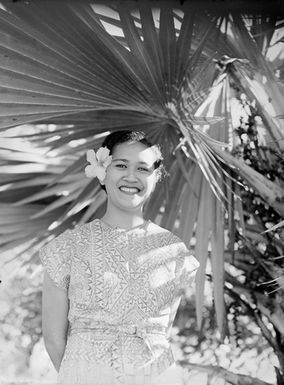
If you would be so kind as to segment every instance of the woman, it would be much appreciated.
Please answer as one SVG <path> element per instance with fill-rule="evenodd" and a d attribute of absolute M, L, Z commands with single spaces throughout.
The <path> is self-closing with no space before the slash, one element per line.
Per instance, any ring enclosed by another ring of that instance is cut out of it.
<path fill-rule="evenodd" d="M 55 367 L 59 374 L 60 385 L 153 385 L 167 384 L 166 380 L 175 367 L 174 360 L 168 340 L 183 288 L 191 284 L 199 264 L 179 238 L 143 217 L 143 207 L 154 190 L 163 170 L 162 156 L 158 147 L 150 143 L 142 132 L 118 131 L 109 135 L 97 153 L 92 150 L 88 151 L 87 158 L 90 164 L 86 169 L 86 176 L 98 178 L 107 195 L 107 208 L 103 217 L 66 231 L 40 250 L 40 256 L 46 271 L 44 276 L 43 295 L 43 332 L 46 348 Z M 177 378 L 172 385 L 179 385 Z"/>

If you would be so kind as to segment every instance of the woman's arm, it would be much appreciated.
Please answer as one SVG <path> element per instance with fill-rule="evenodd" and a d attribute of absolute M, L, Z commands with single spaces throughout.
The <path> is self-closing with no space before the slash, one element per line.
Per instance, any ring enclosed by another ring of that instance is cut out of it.
<path fill-rule="evenodd" d="M 46 271 L 44 274 L 43 289 L 42 314 L 42 322 L 43 336 L 46 349 L 56 370 L 59 371 L 66 345 L 68 326 L 68 313 L 69 305 L 67 291 L 61 289 L 56 286 Z"/>

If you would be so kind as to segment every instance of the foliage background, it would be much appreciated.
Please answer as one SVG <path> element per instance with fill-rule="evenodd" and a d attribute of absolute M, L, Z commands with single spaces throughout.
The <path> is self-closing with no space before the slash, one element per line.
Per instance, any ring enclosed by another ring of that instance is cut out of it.
<path fill-rule="evenodd" d="M 0 242 L 4 262 L 9 261 L 12 276 L 2 278 L 4 349 L 3 369 L 11 375 L 25 373 L 33 348 L 40 345 L 40 291 L 41 273 L 38 269 L 38 250 L 44 243 L 68 228 L 100 216 L 104 210 L 105 198 L 97 183 L 83 180 L 86 148 L 98 148 L 107 131 L 123 128 L 144 129 L 152 140 L 159 142 L 165 153 L 165 163 L 172 177 L 165 180 L 147 207 L 145 215 L 180 235 L 201 262 L 195 296 L 197 323 L 190 303 L 185 302 L 177 319 L 181 335 L 174 337 L 185 353 L 190 352 L 190 365 L 205 373 L 208 381 L 236 383 L 237 378 L 215 367 L 222 364 L 229 370 L 261 378 L 264 368 L 269 382 L 278 373 L 278 385 L 283 374 L 283 313 L 281 284 L 283 245 L 279 230 L 270 233 L 260 234 L 281 220 L 284 212 L 283 167 L 283 10 L 277 1 L 275 9 L 264 2 L 247 2 L 247 6 L 237 2 L 227 2 L 221 7 L 206 1 L 202 9 L 194 1 L 187 4 L 162 2 L 158 11 L 147 4 L 129 2 L 117 5 L 111 3 L 97 8 L 86 1 L 82 4 L 21 2 L 17 4 L 3 0 L 0 15 L 0 92 L 1 139 Z M 17 357 L 18 367 L 7 363 Z M 272 376 L 272 364 L 280 368 Z M 273 294 L 267 282 L 271 282 L 276 290 Z"/>

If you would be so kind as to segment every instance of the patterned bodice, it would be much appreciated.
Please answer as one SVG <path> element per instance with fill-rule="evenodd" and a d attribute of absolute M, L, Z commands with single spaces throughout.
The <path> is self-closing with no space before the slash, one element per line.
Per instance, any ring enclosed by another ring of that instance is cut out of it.
<path fill-rule="evenodd" d="M 53 281 L 60 288 L 68 291 L 70 305 L 68 317 L 71 330 L 100 327 L 106 325 L 114 325 L 118 329 L 127 325 L 148 325 L 144 329 L 144 334 L 151 325 L 156 329 L 160 327 L 168 336 L 180 298 L 181 291 L 192 283 L 199 264 L 194 257 L 190 255 L 184 243 L 177 237 L 170 232 L 149 221 L 146 226 L 126 231 L 113 228 L 98 219 L 91 222 L 66 231 L 41 249 L 40 256 L 42 262 Z M 148 342 L 155 351 L 155 340 L 150 338 Z M 165 339 L 164 348 L 169 348 Z M 161 354 L 161 343 L 158 348 Z"/>

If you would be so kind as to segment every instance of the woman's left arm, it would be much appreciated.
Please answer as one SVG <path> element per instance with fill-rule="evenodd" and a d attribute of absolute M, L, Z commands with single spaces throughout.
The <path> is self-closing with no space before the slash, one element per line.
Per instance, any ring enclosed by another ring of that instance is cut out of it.
<path fill-rule="evenodd" d="M 57 287 L 46 271 L 44 274 L 43 289 L 42 312 L 42 324 L 43 336 L 46 349 L 56 370 L 59 371 L 59 370 L 66 346 L 68 326 L 68 312 L 69 308 L 68 293 L 67 291 Z"/>

